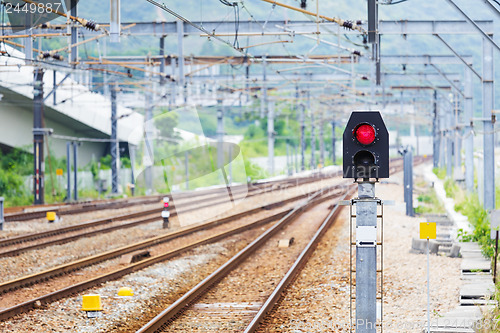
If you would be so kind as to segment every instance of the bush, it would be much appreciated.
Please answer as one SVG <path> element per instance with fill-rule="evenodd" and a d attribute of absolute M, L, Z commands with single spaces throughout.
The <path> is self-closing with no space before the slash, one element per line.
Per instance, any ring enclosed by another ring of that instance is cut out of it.
<path fill-rule="evenodd" d="M 433 172 L 439 179 L 444 180 L 446 176 L 446 170 L 443 168 L 433 168 Z"/>
<path fill-rule="evenodd" d="M 490 224 L 488 214 L 480 202 L 477 194 L 471 194 L 464 197 L 466 198 L 455 205 L 455 210 L 466 216 L 474 229 L 471 234 L 466 233 L 462 230 L 459 230 L 459 239 L 464 242 L 469 241 L 477 241 L 481 247 L 483 254 L 491 258 L 494 254 L 493 243 L 490 237 Z"/>

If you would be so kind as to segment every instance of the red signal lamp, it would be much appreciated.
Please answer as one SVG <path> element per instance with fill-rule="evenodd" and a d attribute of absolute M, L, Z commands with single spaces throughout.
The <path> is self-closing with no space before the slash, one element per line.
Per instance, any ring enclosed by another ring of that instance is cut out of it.
<path fill-rule="evenodd" d="M 354 135 L 357 141 L 361 144 L 365 145 L 369 145 L 373 143 L 375 141 L 376 135 L 374 127 L 368 124 L 362 124 L 357 127 L 356 127 L 354 131 Z"/>

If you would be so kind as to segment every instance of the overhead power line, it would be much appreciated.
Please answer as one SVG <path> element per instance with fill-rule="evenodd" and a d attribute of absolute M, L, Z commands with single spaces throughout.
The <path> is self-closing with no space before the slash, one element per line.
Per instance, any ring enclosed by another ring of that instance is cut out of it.
<path fill-rule="evenodd" d="M 157 1 L 151 0 L 145 0 L 148 2 L 167 12 L 173 16 L 186 23 L 203 32 L 208 35 L 209 35 L 210 38 L 213 38 L 223 43 L 232 48 L 240 53 L 248 56 L 252 57 L 246 53 L 247 52 L 243 50 L 232 45 L 232 44 L 217 36 L 212 32 L 210 32 L 204 28 L 190 21 L 174 11 L 168 8 L 166 5 L 158 3 Z"/>

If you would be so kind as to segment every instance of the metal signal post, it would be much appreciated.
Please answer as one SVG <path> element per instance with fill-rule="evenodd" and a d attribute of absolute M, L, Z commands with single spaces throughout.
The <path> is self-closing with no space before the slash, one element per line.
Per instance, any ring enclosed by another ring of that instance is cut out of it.
<path fill-rule="evenodd" d="M 383 259 L 383 208 L 381 200 L 375 197 L 375 184 L 379 178 L 389 178 L 389 139 L 387 129 L 379 112 L 353 112 L 347 124 L 343 137 L 343 178 L 353 178 L 358 185 L 358 197 L 351 200 L 350 207 L 351 279 L 351 330 L 354 325 L 357 333 L 375 333 L 379 326 L 382 331 L 382 320 L 377 324 L 377 298 L 382 305 L 383 289 L 383 278 L 378 279 L 377 272 L 382 273 Z M 353 298 L 356 302 L 355 309 L 355 325 L 352 324 Z M 353 247 L 355 247 L 355 266 L 353 262 Z M 376 256 L 380 245 L 380 259 Z M 356 277 L 354 286 L 352 276 L 354 272 Z M 356 206 L 354 214 L 352 206 Z M 378 209 L 379 204 L 381 208 L 379 214 Z M 380 289 L 377 285 L 380 280 Z M 352 230 L 355 229 L 355 237 Z M 355 288 L 355 296 L 352 289 Z"/>

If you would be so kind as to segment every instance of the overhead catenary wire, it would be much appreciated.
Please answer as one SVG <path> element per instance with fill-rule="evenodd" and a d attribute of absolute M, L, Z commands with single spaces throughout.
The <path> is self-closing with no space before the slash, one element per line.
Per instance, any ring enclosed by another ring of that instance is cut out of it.
<path fill-rule="evenodd" d="M 275 0 L 260 0 L 262 1 L 296 11 L 309 15 L 323 19 L 327 21 L 333 22 L 347 29 L 356 30 L 364 34 L 367 32 L 358 24 L 360 22 L 354 22 L 333 17 L 328 17 L 324 15 L 319 15 L 316 13 L 308 11 L 303 9 L 280 3 Z"/>
<path fill-rule="evenodd" d="M 152 0 L 145 0 L 148 2 L 154 5 L 167 12 L 173 16 L 184 22 L 205 33 L 211 37 L 209 38 L 213 38 L 221 42 L 230 47 L 238 52 L 248 56 L 251 57 L 251 55 L 248 55 L 245 51 L 234 46 L 230 43 L 224 39 L 220 38 L 213 33 L 198 25 L 185 18 L 176 12 L 170 9 L 164 4 L 160 4 L 159 2 Z"/>

